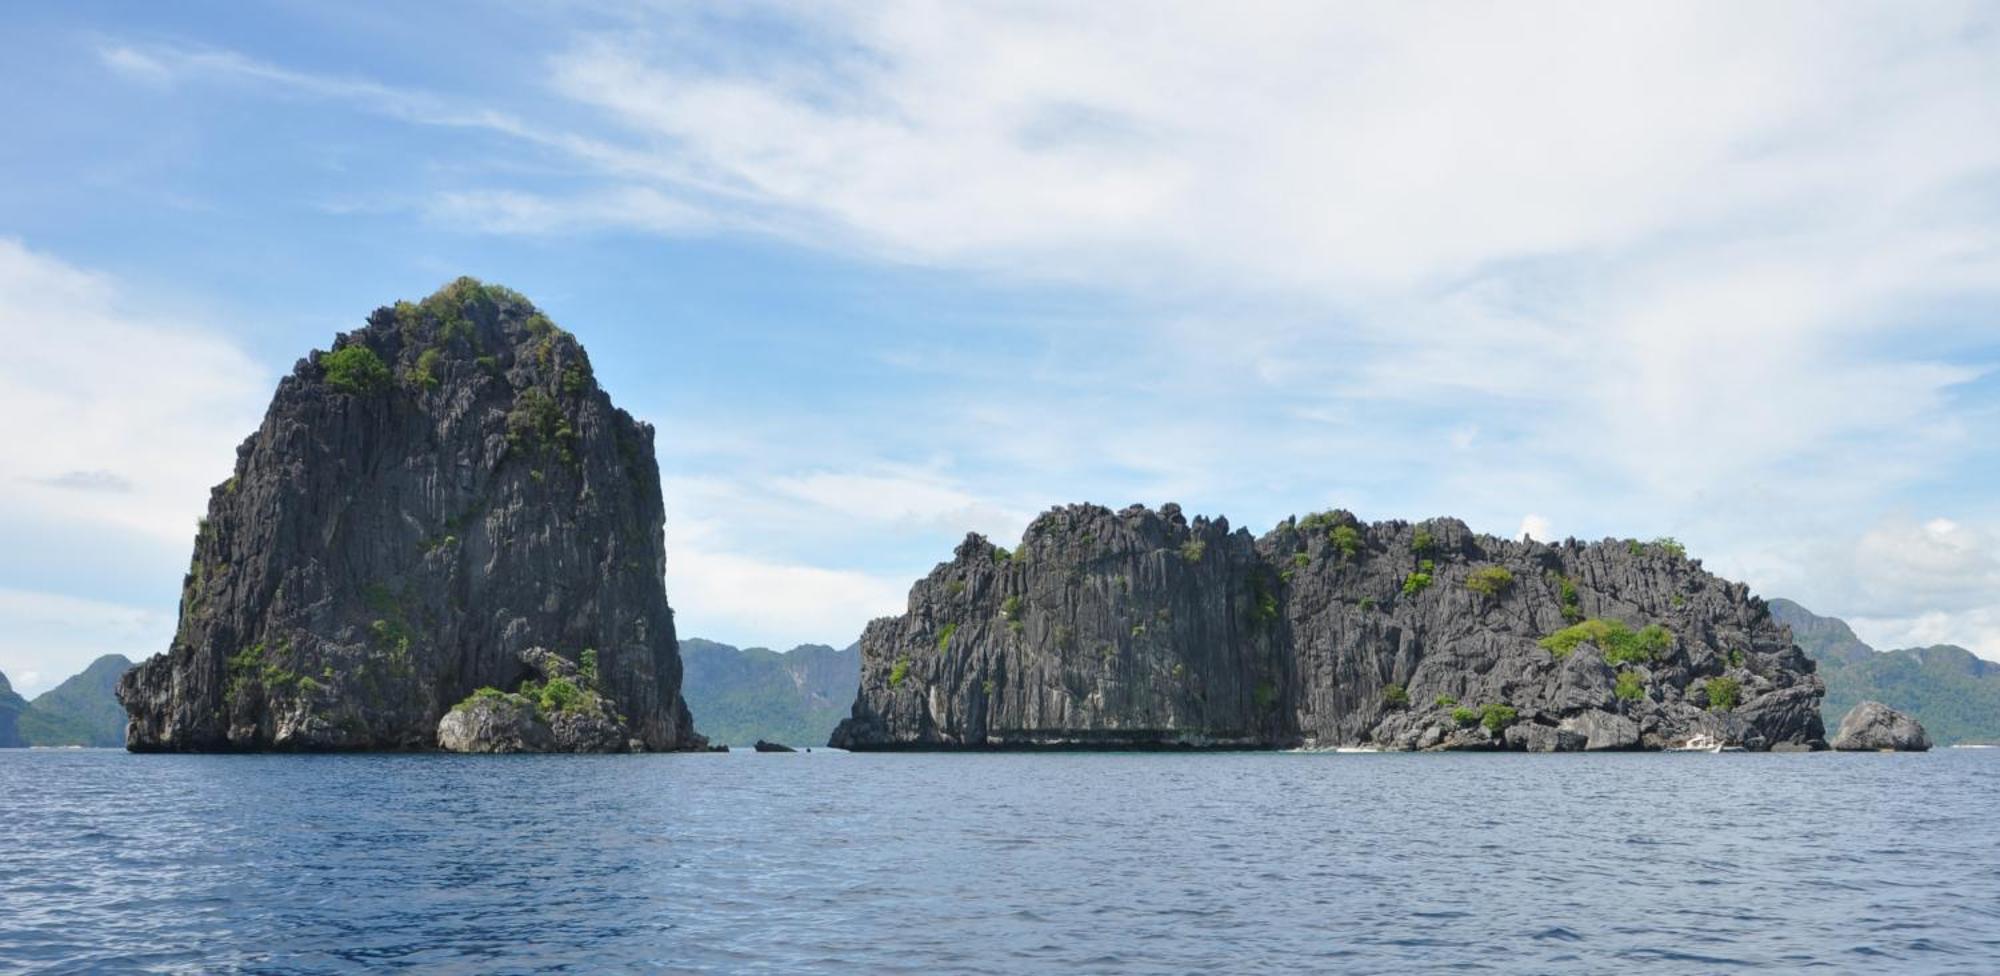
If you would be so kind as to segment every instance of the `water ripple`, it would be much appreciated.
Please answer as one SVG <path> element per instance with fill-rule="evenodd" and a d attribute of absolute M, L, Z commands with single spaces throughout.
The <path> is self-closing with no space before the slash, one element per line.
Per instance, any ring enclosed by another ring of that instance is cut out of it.
<path fill-rule="evenodd" d="M 109 751 L 3 752 L 0 768 L 0 973 L 692 972 L 1249 973 L 1327 970 L 1591 973 L 1780 970 L 1988 973 L 2000 970 L 2000 752 L 1883 757 L 1722 755 L 1688 763 L 1651 756 L 1048 755 L 501 757 L 137 757 Z"/>

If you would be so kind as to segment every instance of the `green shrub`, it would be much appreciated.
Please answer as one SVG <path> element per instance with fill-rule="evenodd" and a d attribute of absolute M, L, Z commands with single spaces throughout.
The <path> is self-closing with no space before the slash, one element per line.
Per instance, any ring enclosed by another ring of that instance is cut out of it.
<path fill-rule="evenodd" d="M 1498 736 L 1509 725 L 1517 720 L 1518 714 L 1514 708 L 1504 704 L 1488 704 L 1482 707 L 1480 718 L 1481 723 L 1490 734 Z"/>
<path fill-rule="evenodd" d="M 1180 555 L 1189 563 L 1199 563 L 1205 554 L 1206 545 L 1205 541 L 1197 539 L 1190 539 L 1180 548 Z"/>
<path fill-rule="evenodd" d="M 1739 668 L 1743 666 L 1746 659 L 1744 652 L 1739 649 L 1732 649 L 1728 652 L 1727 659 L 1730 666 Z"/>
<path fill-rule="evenodd" d="M 1452 710 L 1451 715 L 1452 720 L 1460 726 L 1469 726 L 1479 722 L 1480 713 L 1469 707 L 1457 707 Z"/>
<path fill-rule="evenodd" d="M 1593 618 L 1560 630 L 1541 640 L 1540 644 L 1559 658 L 1567 657 L 1581 643 L 1590 643 L 1599 648 L 1606 663 L 1614 665 L 1655 661 L 1672 646 L 1672 634 L 1664 627 L 1657 624 L 1649 625 L 1636 633 L 1619 621 Z"/>
<path fill-rule="evenodd" d="M 1566 622 L 1573 624 L 1582 621 L 1583 615 L 1580 606 L 1580 595 L 1573 581 L 1565 575 L 1553 574 L 1553 578 L 1556 584 L 1561 615 Z"/>
<path fill-rule="evenodd" d="M 1004 564 L 1010 561 L 1012 555 L 1008 549 L 996 546 L 994 550 L 994 559 L 996 564 Z"/>
<path fill-rule="evenodd" d="M 354 343 L 323 355 L 320 361 L 326 383 L 334 389 L 353 395 L 363 395 L 373 393 L 387 386 L 392 378 L 389 368 L 373 350 L 362 344 Z"/>
<path fill-rule="evenodd" d="M 1407 596 L 1413 596 L 1421 592 L 1430 586 L 1432 582 L 1432 575 L 1426 572 L 1417 572 L 1409 575 L 1402 585 L 1402 593 Z"/>
<path fill-rule="evenodd" d="M 1023 603 L 1019 596 L 1008 596 L 1003 602 L 1001 607 L 1003 615 L 1008 621 L 1020 621 L 1023 610 Z"/>
<path fill-rule="evenodd" d="M 1435 703 L 1438 707 L 1449 707 L 1458 705 L 1458 700 L 1454 697 L 1447 694 L 1436 696 Z"/>
<path fill-rule="evenodd" d="M 1434 537 L 1425 527 L 1418 527 L 1413 534 L 1411 549 L 1414 554 L 1420 557 L 1433 555 L 1436 550 L 1436 542 Z"/>
<path fill-rule="evenodd" d="M 909 663 L 907 659 L 898 659 L 892 667 L 888 680 L 889 685 L 892 689 L 900 686 L 907 676 L 909 671 Z"/>
<path fill-rule="evenodd" d="M 948 652 L 951 639 L 957 628 L 956 622 L 951 622 L 940 629 L 937 640 L 937 648 L 940 655 Z"/>
<path fill-rule="evenodd" d="M 581 708 L 585 701 L 585 694 L 576 684 L 566 678 L 558 677 L 551 679 L 539 689 L 539 694 L 537 703 L 543 712 L 549 714 L 558 714 Z"/>
<path fill-rule="evenodd" d="M 597 652 L 593 649 L 585 649 L 580 656 L 579 671 L 586 683 L 593 687 L 597 685 L 599 678 L 599 661 Z"/>
<path fill-rule="evenodd" d="M 536 448 L 555 451 L 565 463 L 575 464 L 577 460 L 574 450 L 578 438 L 560 404 L 538 389 L 528 389 L 517 398 L 507 417 L 507 439 L 511 449 Z"/>
<path fill-rule="evenodd" d="M 1343 558 L 1350 558 L 1358 554 L 1363 545 L 1363 540 L 1358 530 L 1352 525 L 1342 524 L 1332 528 L 1329 533 L 1329 539 L 1332 545 L 1342 553 Z"/>
<path fill-rule="evenodd" d="M 1635 556 L 1641 555 L 1644 550 L 1644 545 L 1635 539 L 1626 541 L 1628 554 Z"/>
<path fill-rule="evenodd" d="M 1497 598 L 1509 590 L 1514 582 L 1514 575 L 1505 568 L 1496 566 L 1483 568 L 1470 574 L 1466 581 L 1466 586 L 1474 592 L 1489 598 Z"/>
<path fill-rule="evenodd" d="M 1292 562 L 1295 567 L 1304 568 L 1310 565 L 1311 559 L 1310 555 L 1306 552 L 1299 552 L 1294 554 Z"/>
<path fill-rule="evenodd" d="M 1365 612 L 1374 610 L 1377 601 L 1372 597 L 1363 597 L 1357 604 L 1358 608 Z"/>
<path fill-rule="evenodd" d="M 1383 688 L 1382 699 L 1385 706 L 1395 708 L 1407 706 L 1409 702 L 1409 698 L 1406 688 L 1401 684 L 1392 683 Z"/>
<path fill-rule="evenodd" d="M 1709 679 L 1705 684 L 1710 711 L 1725 712 L 1732 710 L 1740 703 L 1741 683 L 1736 679 L 1728 677 L 1716 677 Z"/>
<path fill-rule="evenodd" d="M 435 389 L 440 383 L 437 371 L 442 359 L 440 351 L 435 348 L 430 348 L 421 353 L 409 373 L 409 380 L 413 385 L 427 389 Z"/>
<path fill-rule="evenodd" d="M 1686 549 L 1684 545 L 1672 537 L 1663 536 L 1653 540 L 1651 545 L 1675 559 L 1684 559 L 1686 555 Z"/>
<path fill-rule="evenodd" d="M 1636 701 L 1645 697 L 1645 691 L 1643 681 L 1638 673 L 1630 670 L 1623 670 L 1617 673 L 1614 690 L 1614 695 L 1619 699 L 1629 701 Z"/>

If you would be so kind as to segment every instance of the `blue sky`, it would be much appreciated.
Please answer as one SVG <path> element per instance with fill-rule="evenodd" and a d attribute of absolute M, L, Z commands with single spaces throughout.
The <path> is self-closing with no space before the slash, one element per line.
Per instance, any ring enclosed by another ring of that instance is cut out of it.
<path fill-rule="evenodd" d="M 1217 5 L 627 4 L 546 1 L 526 4 L 70 3 L 0 8 L 10 54 L 0 67 L 0 297 L 0 409 L 10 419 L 0 478 L 0 670 L 32 694 L 109 650 L 137 657 L 165 649 L 195 519 L 284 370 L 375 308 L 468 273 L 522 290 L 583 339 L 615 399 L 656 425 L 668 509 L 669 591 L 685 633 L 739 644 L 848 643 L 969 530 L 1009 540 L 1050 504 L 1176 501 L 1260 532 L 1285 515 L 1341 505 L 1372 519 L 1457 515 L 1496 535 L 1679 537 L 1712 569 L 1849 620 L 1880 646 L 1955 641 L 2000 660 L 2000 318 L 2000 35 L 1992 8 L 1972 4 L 1264 5 L 1247 14 Z"/>

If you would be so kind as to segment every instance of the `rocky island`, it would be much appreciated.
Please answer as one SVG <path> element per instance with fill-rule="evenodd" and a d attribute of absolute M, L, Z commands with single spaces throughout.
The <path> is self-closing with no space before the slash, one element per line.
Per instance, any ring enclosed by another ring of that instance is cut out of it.
<path fill-rule="evenodd" d="M 422 301 L 380 308 L 360 328 L 300 362 L 280 384 L 261 426 L 239 448 L 232 476 L 213 489 L 184 582 L 177 632 L 168 650 L 123 677 L 118 694 L 130 717 L 126 746 L 136 751 L 433 749 L 445 742 L 466 750 L 680 750 L 701 747 L 684 703 L 674 619 L 664 591 L 663 510 L 651 428 L 611 404 L 580 344 L 517 293 L 464 277 Z"/>
<path fill-rule="evenodd" d="M 1826 749 L 1815 666 L 1748 588 L 1707 573 L 1672 540 L 1547 544 L 1477 535 L 1456 519 L 1365 524 L 1343 510 L 1287 520 L 1258 539 L 1220 519 L 1186 519 L 1178 507 L 1110 509 L 1078 504 L 1043 513 L 1011 553 L 974 534 L 912 589 L 905 614 L 872 622 L 863 634 L 861 690 L 831 744 L 857 750 L 1016 748 L 1313 748 L 1584 750 L 1666 748 L 1700 735 L 1757 750 Z"/>

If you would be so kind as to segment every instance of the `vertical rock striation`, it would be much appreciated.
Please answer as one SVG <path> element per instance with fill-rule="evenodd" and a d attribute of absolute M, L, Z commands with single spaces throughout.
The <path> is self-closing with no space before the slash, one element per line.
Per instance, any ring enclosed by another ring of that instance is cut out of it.
<path fill-rule="evenodd" d="M 466 278 L 424 300 L 376 310 L 365 326 L 299 363 L 280 385 L 262 424 L 239 448 L 234 474 L 214 490 L 197 536 L 172 647 L 129 672 L 118 691 L 131 719 L 127 743 L 132 750 L 432 749 L 442 715 L 480 688 L 511 689 L 534 676 L 521 654 L 539 646 L 575 662 L 595 651 L 598 690 L 615 705 L 632 739 L 651 750 L 699 747 L 684 703 L 673 616 L 663 591 L 663 512 L 650 428 L 616 407 L 598 386 L 583 347 L 516 293 Z"/>
<path fill-rule="evenodd" d="M 1702 733 L 1755 748 L 1824 748 L 1819 682 L 1809 661 L 1746 588 L 1706 573 L 1673 544 L 1512 542 L 1474 534 L 1457 519 L 1364 524 L 1342 511 L 1289 520 L 1258 539 L 1220 519 L 1185 519 L 1177 507 L 1110 509 L 1080 504 L 1042 514 L 1011 554 L 974 535 L 912 590 L 906 614 L 871 622 L 863 637 L 861 692 L 832 744 L 853 749 L 1019 747 L 1315 747 L 1579 749 L 1660 748 Z"/>

